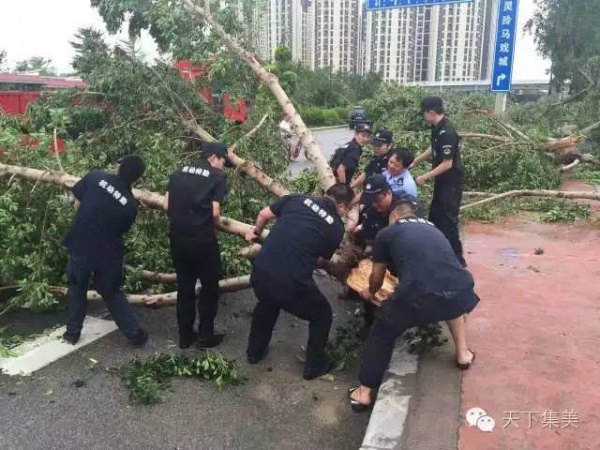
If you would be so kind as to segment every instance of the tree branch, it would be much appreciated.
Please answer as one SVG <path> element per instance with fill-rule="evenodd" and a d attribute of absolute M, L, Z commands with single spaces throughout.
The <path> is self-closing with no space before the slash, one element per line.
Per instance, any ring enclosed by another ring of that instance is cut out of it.
<path fill-rule="evenodd" d="M 329 165 L 310 130 L 308 129 L 287 95 L 279 83 L 276 76 L 266 71 L 251 53 L 247 51 L 231 36 L 222 27 L 213 17 L 206 1 L 200 6 L 191 0 L 182 0 L 182 3 L 189 9 L 195 12 L 199 15 L 209 24 L 211 28 L 221 39 L 226 46 L 248 64 L 251 69 L 260 80 L 271 92 L 278 101 L 285 112 L 291 116 L 291 122 L 296 128 L 309 158 L 316 167 L 322 185 L 326 190 L 335 183 L 335 178 Z"/>
<path fill-rule="evenodd" d="M 489 198 L 465 205 L 460 207 L 461 211 L 486 204 L 492 202 L 511 197 L 529 196 L 540 197 L 551 197 L 560 198 L 577 199 L 600 200 L 600 194 L 598 193 L 577 191 L 563 191 L 541 190 L 513 190 L 501 194 L 495 195 Z"/>
<path fill-rule="evenodd" d="M 240 141 L 244 139 L 248 139 L 249 138 L 258 131 L 263 124 L 267 118 L 269 114 L 264 114 L 259 123 L 241 138 L 228 149 L 230 153 L 235 153 L 239 144 Z"/>

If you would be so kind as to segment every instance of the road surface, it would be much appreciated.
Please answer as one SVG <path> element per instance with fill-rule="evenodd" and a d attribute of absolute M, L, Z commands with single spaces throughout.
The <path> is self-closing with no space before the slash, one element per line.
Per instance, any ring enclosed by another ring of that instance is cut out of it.
<path fill-rule="evenodd" d="M 337 148 L 351 140 L 354 132 L 346 126 L 340 128 L 318 131 L 313 132 L 320 147 L 326 159 L 329 160 Z M 290 171 L 293 176 L 297 176 L 302 170 L 314 168 L 312 162 L 308 161 L 302 153 L 298 159 L 298 160 L 290 163 Z"/>

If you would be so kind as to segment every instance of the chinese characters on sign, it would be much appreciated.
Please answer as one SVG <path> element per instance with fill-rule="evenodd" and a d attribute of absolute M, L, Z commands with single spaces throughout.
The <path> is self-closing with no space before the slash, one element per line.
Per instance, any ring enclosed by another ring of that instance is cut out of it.
<path fill-rule="evenodd" d="M 545 410 L 543 411 L 505 411 L 503 419 L 504 423 L 503 428 L 507 428 L 511 426 L 517 428 L 524 428 L 531 429 L 536 423 L 543 428 L 553 429 L 573 427 L 571 428 L 578 428 L 579 420 L 578 413 L 574 410 L 568 410 L 559 415 L 558 412 L 551 410 Z"/>
<path fill-rule="evenodd" d="M 439 5 L 458 3 L 471 3 L 475 0 L 366 0 L 366 10 L 369 11 L 398 8 Z"/>
<path fill-rule="evenodd" d="M 495 51 L 493 69 L 491 80 L 491 88 L 493 92 L 510 92 L 511 87 L 514 51 L 515 39 L 517 31 L 517 22 L 518 0 L 499 0 L 499 4 Z"/>

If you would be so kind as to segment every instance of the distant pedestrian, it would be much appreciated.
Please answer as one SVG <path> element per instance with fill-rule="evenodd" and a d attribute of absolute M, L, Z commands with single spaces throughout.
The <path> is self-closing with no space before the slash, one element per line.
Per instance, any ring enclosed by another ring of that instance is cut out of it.
<path fill-rule="evenodd" d="M 432 170 L 418 177 L 416 181 L 419 186 L 425 184 L 429 179 L 434 178 L 434 191 L 429 213 L 429 219 L 447 238 L 460 262 L 463 266 L 467 265 L 463 255 L 463 249 L 459 234 L 459 212 L 464 184 L 463 166 L 459 148 L 459 137 L 451 123 L 444 115 L 443 100 L 438 97 L 426 97 L 421 104 L 421 112 L 428 123 L 432 125 L 431 140 L 430 147 L 414 160 L 413 167 L 426 159 L 432 159 Z"/>

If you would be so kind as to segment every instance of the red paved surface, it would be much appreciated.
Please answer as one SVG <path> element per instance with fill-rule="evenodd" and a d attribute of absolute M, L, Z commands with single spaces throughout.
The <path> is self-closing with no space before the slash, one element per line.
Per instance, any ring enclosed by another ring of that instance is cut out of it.
<path fill-rule="evenodd" d="M 585 224 L 567 225 L 544 224 L 521 218 L 512 218 L 493 225 L 471 223 L 466 228 L 465 249 L 471 254 L 466 256 L 482 301 L 467 323 L 469 345 L 478 352 L 476 364 L 463 377 L 461 408 L 463 421 L 459 434 L 459 450 L 556 450 L 600 450 L 600 230 Z M 496 422 L 495 429 L 489 434 L 467 425 L 463 415 L 472 407 L 482 407 Z M 555 426 L 549 413 L 545 425 L 543 415 L 546 410 L 555 412 L 560 423 Z M 571 410 L 577 415 L 577 423 L 569 425 L 565 412 Z M 510 411 L 519 419 L 510 425 L 506 419 Z M 529 427 L 526 411 L 534 411 L 534 420 Z M 544 250 L 543 255 L 535 255 L 536 247 Z"/>

